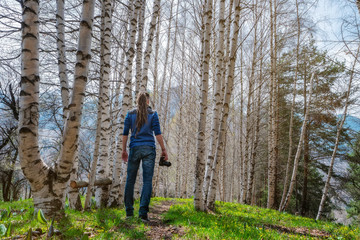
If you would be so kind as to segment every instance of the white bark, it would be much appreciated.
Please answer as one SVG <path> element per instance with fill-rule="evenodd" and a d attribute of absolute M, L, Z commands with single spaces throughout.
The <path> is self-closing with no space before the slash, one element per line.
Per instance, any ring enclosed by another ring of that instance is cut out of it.
<path fill-rule="evenodd" d="M 96 168 L 97 170 L 99 151 L 101 126 L 102 110 L 100 106 L 100 96 L 98 102 L 97 122 L 96 127 L 95 142 L 94 144 L 95 148 L 93 154 L 93 159 L 91 165 L 91 169 L 89 175 L 89 185 L 87 189 L 84 207 L 85 210 L 89 210 L 91 206 L 90 207 L 90 203 L 93 191 L 94 184 L 96 177 Z M 102 94 L 102 85 L 100 81 L 99 92 L 99 96 L 103 95 Z"/>
<path fill-rule="evenodd" d="M 66 56 L 65 41 L 65 32 L 64 9 L 64 0 L 56 0 L 57 6 L 56 21 L 57 39 L 58 61 L 58 66 L 61 92 L 63 111 L 63 117 L 64 123 L 66 120 L 68 111 L 69 99 L 69 86 L 67 74 Z"/>
<path fill-rule="evenodd" d="M 267 208 L 274 208 L 275 200 L 276 183 L 277 151 L 277 134 L 278 130 L 277 117 L 277 78 L 276 74 L 277 48 L 276 15 L 277 14 L 276 9 L 277 7 L 276 0 L 270 0 L 270 31 L 271 35 L 270 40 L 270 50 L 271 66 L 270 79 L 270 83 L 269 118 L 269 128 L 268 132 L 269 136 L 269 148 L 268 171 L 268 189 Z"/>
<path fill-rule="evenodd" d="M 119 134 L 123 134 L 125 116 L 130 109 L 132 105 L 132 90 L 131 92 L 132 84 L 132 73 L 133 61 L 135 54 L 135 49 L 134 51 L 135 44 L 135 40 L 137 29 L 137 21 L 139 13 L 141 6 L 141 1 L 137 0 L 135 3 L 131 12 L 128 45 L 126 57 L 126 62 L 124 84 L 124 93 L 121 106 Z M 117 144 L 117 154 L 116 159 L 117 163 L 121 162 L 121 173 L 115 170 L 120 176 L 120 178 L 114 178 L 115 181 L 112 187 L 110 195 L 110 200 L 107 206 L 117 206 L 123 202 L 123 198 L 124 186 L 123 182 L 126 177 L 126 164 L 121 160 L 122 144 L 122 137 L 119 137 Z"/>
<path fill-rule="evenodd" d="M 99 152 L 99 156 L 97 170 L 97 174 L 96 178 L 101 179 L 109 177 L 109 148 L 110 126 L 110 117 L 109 78 L 110 74 L 111 40 L 111 32 L 112 4 L 112 0 L 102 0 L 102 12 L 101 35 L 101 47 L 100 51 L 101 55 L 100 64 L 100 79 L 101 83 L 100 86 L 102 89 L 101 94 L 99 97 L 100 100 L 101 116 L 100 147 Z M 96 189 L 95 198 L 97 205 L 97 207 L 106 206 L 108 198 L 109 191 L 109 187 L 106 185 Z"/>
<path fill-rule="evenodd" d="M 201 84 L 201 90 L 200 117 L 198 129 L 197 144 L 197 151 L 195 171 L 195 181 L 194 202 L 194 206 L 196 210 L 204 211 L 205 209 L 204 203 L 202 198 L 202 191 L 204 176 L 205 159 L 206 155 L 205 148 L 205 136 L 206 126 L 207 106 L 209 78 L 209 72 L 210 50 L 211 31 L 212 9 L 212 0 L 207 0 L 204 6 L 204 25 L 202 54 Z"/>
<path fill-rule="evenodd" d="M 289 143 L 288 158 L 287 162 L 286 169 L 284 184 L 282 198 L 280 203 L 280 207 L 282 206 L 285 199 L 286 194 L 287 190 L 290 170 L 290 166 L 292 154 L 293 140 L 292 136 L 293 132 L 293 122 L 295 106 L 296 93 L 297 89 L 296 89 L 298 73 L 299 63 L 299 55 L 300 39 L 300 35 L 301 33 L 300 28 L 299 5 L 298 1 L 296 1 L 297 21 L 297 36 L 296 57 L 296 67 L 293 85 L 293 97 L 292 101 L 290 117 L 289 132 Z"/>
<path fill-rule="evenodd" d="M 223 69 L 224 47 L 224 39 L 225 19 L 224 15 L 225 7 L 225 0 L 221 0 L 219 3 L 219 19 L 217 43 L 216 58 L 216 67 L 215 85 L 213 103 L 213 119 L 211 133 L 211 140 L 209 154 L 207 158 L 207 162 L 205 170 L 205 177 L 203 185 L 203 191 L 204 195 L 203 197 L 205 205 L 207 201 L 208 191 L 210 180 L 211 166 L 213 163 L 214 156 L 216 148 L 217 138 L 218 140 L 219 120 L 221 111 L 222 97 L 223 93 L 221 93 L 222 78 L 224 75 Z"/>
<path fill-rule="evenodd" d="M 91 35 L 94 11 L 94 0 L 85 1 L 83 6 L 76 63 L 74 75 L 74 85 L 71 100 L 69 106 L 69 114 L 64 128 L 63 139 L 59 159 L 55 169 L 50 169 L 40 158 L 38 142 L 38 122 L 39 114 L 38 110 L 39 96 L 39 75 L 38 36 L 39 32 L 38 23 L 38 12 L 39 8 L 38 1 L 29 0 L 24 2 L 23 20 L 22 67 L 22 74 L 20 100 L 19 133 L 19 148 L 21 164 L 24 174 L 28 179 L 33 190 L 34 203 L 35 209 L 42 209 L 46 216 L 60 215 L 64 206 L 65 200 L 65 191 L 73 165 L 78 143 L 78 138 L 81 120 L 82 104 L 86 86 L 91 45 Z"/>
<path fill-rule="evenodd" d="M 113 172 L 111 189 L 109 195 L 108 207 L 115 207 L 120 205 L 119 193 L 122 179 L 120 176 L 123 168 L 124 168 L 123 163 L 121 159 L 121 149 L 118 148 L 115 141 L 115 136 L 117 136 L 118 142 L 122 137 L 122 132 L 119 131 L 120 124 L 119 113 L 120 113 L 119 104 L 120 88 L 123 76 L 123 71 L 124 67 L 123 67 L 125 59 L 125 51 L 123 51 L 121 57 L 121 61 L 119 73 L 119 78 L 116 87 L 114 96 L 115 100 L 114 109 L 112 112 L 114 116 L 110 119 L 115 119 L 114 122 L 112 131 L 114 136 L 113 138 L 113 142 L 111 145 L 111 149 L 113 156 L 114 154 L 113 161 Z M 127 35 L 128 31 L 126 29 L 124 39 L 127 39 Z M 116 154 L 113 153 L 116 151 Z"/>
<path fill-rule="evenodd" d="M 219 134 L 217 144 L 216 153 L 212 167 L 211 178 L 208 197 L 207 208 L 211 210 L 215 210 L 215 202 L 216 192 L 218 181 L 218 175 L 219 163 L 223 150 L 225 136 L 227 128 L 227 121 L 228 117 L 230 100 L 232 95 L 234 80 L 235 65 L 237 53 L 238 46 L 238 42 L 240 27 L 240 11 L 241 9 L 239 0 L 236 0 L 234 4 L 235 10 L 235 18 L 233 24 L 233 29 L 234 31 L 232 36 L 231 43 L 230 53 L 228 66 L 227 81 L 224 100 L 223 104 L 222 109 L 221 119 L 219 129 Z"/>
<path fill-rule="evenodd" d="M 142 60 L 143 51 L 142 53 L 143 46 L 144 26 L 145 16 L 145 12 L 146 0 L 141 0 L 141 5 L 140 12 L 138 16 L 138 35 L 136 45 L 136 72 L 135 76 L 136 86 L 135 97 L 138 93 L 140 88 L 140 84 L 142 80 L 142 64 L 143 58 Z"/>
<path fill-rule="evenodd" d="M 78 189 L 74 189 L 69 186 L 68 187 L 68 195 L 69 207 L 72 209 L 79 210 L 77 211 L 82 211 L 83 208 L 82 207 L 81 201 Z M 79 158 L 77 153 L 76 153 L 73 167 L 70 178 L 70 182 L 72 181 L 76 181 L 77 179 L 78 164 Z"/>
<path fill-rule="evenodd" d="M 311 104 L 312 94 L 313 88 L 314 72 L 311 77 L 310 83 L 310 87 L 308 101 L 305 114 L 304 117 L 302 128 L 298 145 L 297 150 L 294 161 L 293 168 L 292 176 L 290 182 L 289 189 L 286 197 L 284 201 L 282 206 L 280 206 L 279 211 L 284 211 L 287 207 L 290 201 L 290 200 L 295 183 L 297 174 L 297 170 L 300 157 L 301 153 L 301 150 L 306 130 L 308 124 L 307 122 Z"/>
<path fill-rule="evenodd" d="M 140 85 L 140 91 L 146 91 L 147 87 L 148 76 L 148 72 L 151 54 L 152 52 L 152 47 L 154 36 L 155 31 L 156 29 L 156 25 L 159 18 L 160 8 L 160 4 L 161 0 L 154 0 L 154 3 L 152 17 L 150 22 L 148 39 L 144 56 L 144 61 L 142 73 L 142 77 Z"/>
<path fill-rule="evenodd" d="M 334 147 L 328 172 L 322 196 L 317 215 L 316 220 L 319 220 L 323 211 L 329 187 L 330 187 L 330 182 L 332 174 L 334 164 L 339 143 L 340 136 L 346 119 L 349 102 L 349 99 L 351 91 L 352 82 L 354 74 L 354 71 L 357 60 L 359 54 L 360 46 L 359 47 L 356 54 L 355 60 L 354 60 L 350 76 L 348 87 L 346 94 L 346 98 L 345 103 L 343 115 L 341 120 L 337 127 L 337 133 Z"/>

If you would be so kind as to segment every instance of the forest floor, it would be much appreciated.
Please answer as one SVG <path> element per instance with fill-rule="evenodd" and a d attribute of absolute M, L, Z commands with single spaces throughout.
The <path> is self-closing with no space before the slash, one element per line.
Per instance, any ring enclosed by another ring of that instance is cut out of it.
<path fill-rule="evenodd" d="M 59 222 L 54 222 L 55 234 L 51 239 L 78 239 L 82 240 L 91 239 L 343 239 L 360 240 L 360 227 L 348 226 L 296 216 L 283 212 L 235 203 L 216 202 L 216 212 L 207 213 L 196 212 L 193 207 L 193 199 L 152 198 L 149 216 L 150 223 L 143 224 L 137 216 L 130 219 L 125 219 L 125 212 L 123 208 L 114 208 L 94 209 L 89 212 L 84 212 L 66 209 L 66 217 Z M 34 213 L 32 199 L 8 203 L 0 202 L 0 238 L 5 239 L 30 239 L 28 234 L 31 230 L 33 239 L 45 239 L 51 224 L 48 220 L 44 221 L 38 213 Z M 138 209 L 139 203 L 135 202 L 135 214 Z"/>

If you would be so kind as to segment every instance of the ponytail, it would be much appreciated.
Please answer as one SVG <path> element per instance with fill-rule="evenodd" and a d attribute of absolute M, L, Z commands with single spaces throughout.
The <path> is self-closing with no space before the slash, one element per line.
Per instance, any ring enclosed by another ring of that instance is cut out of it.
<path fill-rule="evenodd" d="M 147 106 L 147 101 L 149 98 L 149 94 L 146 92 L 139 92 L 138 96 L 137 97 L 137 111 L 136 124 L 137 130 L 136 135 L 140 130 L 143 125 L 147 122 L 148 114 L 147 110 L 148 104 Z"/>

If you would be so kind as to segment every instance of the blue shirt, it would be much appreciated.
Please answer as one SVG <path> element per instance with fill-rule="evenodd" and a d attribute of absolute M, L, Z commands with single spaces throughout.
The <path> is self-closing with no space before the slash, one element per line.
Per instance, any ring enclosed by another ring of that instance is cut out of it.
<path fill-rule="evenodd" d="M 138 133 L 137 132 L 136 121 L 137 111 L 138 110 L 134 109 L 128 112 L 125 119 L 123 135 L 129 136 L 128 135 L 131 128 L 130 148 L 143 145 L 151 146 L 155 147 L 155 140 L 154 135 L 161 135 L 159 119 L 157 112 L 148 107 L 148 117 L 147 122 L 143 125 Z"/>

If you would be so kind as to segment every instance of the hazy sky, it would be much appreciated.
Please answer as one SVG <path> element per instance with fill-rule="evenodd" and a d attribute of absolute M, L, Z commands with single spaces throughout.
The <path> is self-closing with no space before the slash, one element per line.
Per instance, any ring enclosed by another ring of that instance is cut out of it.
<path fill-rule="evenodd" d="M 344 44 L 342 41 L 342 37 L 341 30 L 343 30 L 346 40 L 356 41 L 356 47 L 359 42 L 359 38 L 351 33 L 357 32 L 358 28 L 353 25 L 348 24 L 350 23 L 354 23 L 359 16 L 359 12 L 354 2 L 349 0 L 318 0 L 316 7 L 312 9 L 312 15 L 316 23 L 316 30 L 315 36 L 318 47 L 322 50 L 327 50 L 329 55 L 333 58 L 335 58 L 339 61 L 343 62 L 350 67 L 354 59 L 352 55 L 348 54 Z M 356 105 L 349 108 L 349 113 L 359 118 L 360 118 L 360 105 Z M 357 74 L 354 84 L 356 84 L 359 88 L 359 74 Z M 360 94 L 357 92 L 357 98 L 359 98 Z M 360 69 L 359 65 L 356 69 Z"/>

